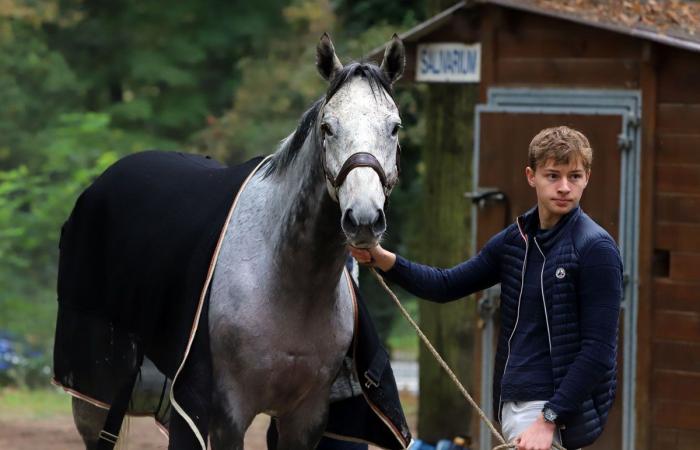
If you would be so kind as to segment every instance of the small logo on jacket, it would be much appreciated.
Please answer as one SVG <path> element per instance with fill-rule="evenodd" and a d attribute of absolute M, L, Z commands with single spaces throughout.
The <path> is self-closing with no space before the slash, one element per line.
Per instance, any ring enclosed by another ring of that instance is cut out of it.
<path fill-rule="evenodd" d="M 555 275 L 557 279 L 561 279 L 565 278 L 566 274 L 566 272 L 564 268 L 562 267 L 558 267 L 555 273 Z"/>

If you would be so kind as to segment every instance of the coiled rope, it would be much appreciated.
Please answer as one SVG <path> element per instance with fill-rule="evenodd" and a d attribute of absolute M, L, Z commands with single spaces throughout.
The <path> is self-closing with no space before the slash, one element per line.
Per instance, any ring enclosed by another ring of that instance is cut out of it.
<path fill-rule="evenodd" d="M 382 278 L 373 267 L 368 267 L 379 283 L 390 296 L 403 315 L 415 330 L 421 340 L 458 388 L 464 397 L 468 402 L 478 413 L 480 417 L 486 424 L 497 439 L 501 444 L 493 448 L 493 450 L 514 449 L 518 447 L 513 443 L 507 443 L 503 437 L 498 431 L 490 420 L 471 396 L 445 361 L 433 346 L 417 324 L 403 306 L 397 297 Z M 557 450 L 567 450 L 556 442 L 552 442 L 552 447 Z"/>

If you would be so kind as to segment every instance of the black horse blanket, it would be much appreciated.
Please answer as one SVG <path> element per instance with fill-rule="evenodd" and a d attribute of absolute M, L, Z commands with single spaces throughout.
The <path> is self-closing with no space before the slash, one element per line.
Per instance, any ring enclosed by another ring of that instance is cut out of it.
<path fill-rule="evenodd" d="M 239 188 L 261 162 L 259 157 L 238 166 L 226 167 L 206 157 L 170 152 L 149 151 L 128 156 L 111 166 L 81 194 L 61 231 L 58 283 L 58 313 L 54 352 L 54 381 L 68 390 L 101 405 L 111 405 L 119 389 L 139 368 L 144 355 L 166 376 L 185 388 L 172 394 L 206 442 L 211 378 L 206 320 L 208 301 L 208 283 L 216 261 L 218 244 Z M 353 355 L 356 370 L 363 382 L 363 396 L 332 403 L 327 431 L 331 434 L 365 440 L 387 448 L 405 448 L 410 438 L 386 351 L 382 347 L 366 310 L 358 294 L 355 336 L 349 354 Z"/>

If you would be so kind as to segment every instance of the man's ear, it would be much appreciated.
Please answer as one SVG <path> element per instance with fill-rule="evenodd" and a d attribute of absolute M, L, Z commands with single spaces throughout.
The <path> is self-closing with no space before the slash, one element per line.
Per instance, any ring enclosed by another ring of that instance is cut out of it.
<path fill-rule="evenodd" d="M 585 188 L 590 181 L 591 175 L 591 171 L 590 169 L 584 173 L 586 173 L 586 183 L 584 187 Z"/>
<path fill-rule="evenodd" d="M 531 187 L 535 187 L 535 170 L 534 170 L 528 166 L 525 169 L 525 173 L 528 183 Z"/>

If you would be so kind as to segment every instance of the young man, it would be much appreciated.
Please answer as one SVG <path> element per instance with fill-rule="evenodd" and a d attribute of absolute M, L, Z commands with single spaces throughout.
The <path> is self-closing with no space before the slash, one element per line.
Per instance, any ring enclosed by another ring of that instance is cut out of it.
<path fill-rule="evenodd" d="M 570 449 L 591 445 L 601 433 L 614 399 L 616 384 L 616 352 L 619 309 L 622 296 L 622 264 L 617 246 L 609 234 L 580 209 L 579 203 L 591 175 L 592 150 L 586 136 L 575 130 L 562 126 L 543 130 L 534 137 L 529 147 L 529 164 L 525 171 L 527 181 L 537 194 L 537 205 L 491 239 L 476 256 L 450 269 L 439 269 L 411 262 L 378 246 L 367 250 L 351 248 L 351 253 L 360 263 L 371 264 L 383 271 L 383 275 L 419 297 L 438 302 L 448 302 L 501 283 L 501 325 L 494 376 L 494 404 L 505 438 L 522 450 L 550 449 L 554 439 Z"/>

